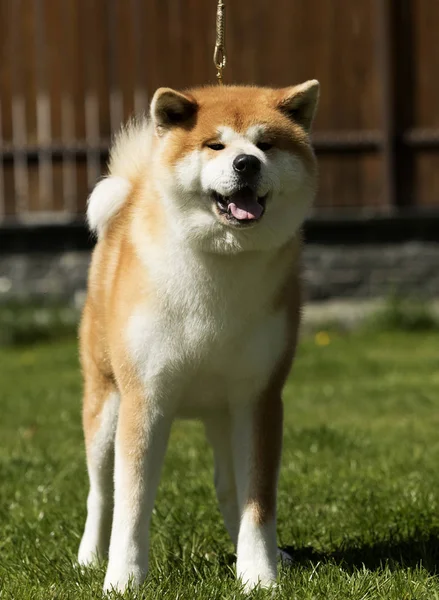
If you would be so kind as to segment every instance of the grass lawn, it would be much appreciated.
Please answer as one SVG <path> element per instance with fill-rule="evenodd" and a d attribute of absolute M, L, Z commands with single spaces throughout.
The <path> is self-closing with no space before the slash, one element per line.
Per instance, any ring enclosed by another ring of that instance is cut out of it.
<path fill-rule="evenodd" d="M 369 333 L 308 337 L 302 342 L 294 373 L 285 393 L 286 414 L 283 462 L 280 481 L 278 534 L 281 546 L 289 547 L 296 562 L 292 568 L 280 570 L 280 585 L 274 596 L 258 590 L 252 597 L 307 600 L 382 599 L 398 600 L 439 599 L 439 577 L 435 576 L 439 557 L 439 342 L 437 333 Z M 0 599 L 100 599 L 104 568 L 81 572 L 74 563 L 84 522 L 87 482 L 80 422 L 80 381 L 74 341 L 0 349 Z M 212 484 L 212 456 L 198 423 L 185 422 L 175 424 L 153 518 L 150 573 L 141 594 L 126 594 L 125 598 L 168 599 L 228 599 L 244 597 L 233 577 L 233 554 L 218 512 Z"/>

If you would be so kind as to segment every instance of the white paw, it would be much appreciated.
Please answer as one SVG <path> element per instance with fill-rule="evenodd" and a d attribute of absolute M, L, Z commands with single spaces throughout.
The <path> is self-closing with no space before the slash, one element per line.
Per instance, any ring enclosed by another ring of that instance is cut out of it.
<path fill-rule="evenodd" d="M 243 584 L 245 593 L 247 593 L 258 587 L 265 589 L 270 588 L 276 584 L 276 569 L 271 569 L 269 565 L 259 565 L 259 569 L 255 564 L 245 566 L 238 563 L 237 566 L 237 575 Z"/>
<path fill-rule="evenodd" d="M 95 543 L 93 543 L 84 537 L 83 537 L 79 548 L 78 555 L 78 563 L 82 566 L 89 566 L 98 564 L 102 558 L 102 554 L 100 550 Z"/>
<path fill-rule="evenodd" d="M 276 589 L 277 585 L 276 579 L 271 578 L 267 579 L 263 579 L 258 578 L 255 580 L 249 580 L 245 581 L 241 577 L 241 581 L 243 582 L 243 588 L 244 592 L 248 594 L 251 593 L 254 589 L 258 588 L 274 590 Z"/>
<path fill-rule="evenodd" d="M 128 587 L 135 589 L 139 587 L 144 581 L 146 574 L 137 566 L 127 566 L 115 568 L 109 565 L 107 571 L 103 587 L 103 591 L 108 593 L 114 590 L 122 593 L 127 590 Z"/>

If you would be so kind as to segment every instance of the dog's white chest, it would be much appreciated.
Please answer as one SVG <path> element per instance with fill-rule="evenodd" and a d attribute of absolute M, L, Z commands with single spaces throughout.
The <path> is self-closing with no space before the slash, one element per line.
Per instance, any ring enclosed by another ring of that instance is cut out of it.
<path fill-rule="evenodd" d="M 139 305 L 130 320 L 127 331 L 128 345 L 131 355 L 144 383 L 146 393 L 154 398 L 158 404 L 176 403 L 178 413 L 189 414 L 214 408 L 223 403 L 245 401 L 263 389 L 275 365 L 285 348 L 286 340 L 286 314 L 282 311 L 273 312 L 260 309 L 260 304 L 265 298 L 261 290 L 245 290 L 245 284 L 241 289 L 225 288 L 216 298 L 214 291 L 199 293 L 188 286 L 186 297 L 182 296 L 174 304 L 166 302 L 156 304 L 155 310 L 146 305 Z"/>

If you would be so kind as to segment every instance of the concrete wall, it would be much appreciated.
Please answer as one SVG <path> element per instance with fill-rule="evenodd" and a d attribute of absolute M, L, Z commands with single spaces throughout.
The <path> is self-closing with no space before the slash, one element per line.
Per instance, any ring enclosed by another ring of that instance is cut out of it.
<path fill-rule="evenodd" d="M 390 294 L 411 295 L 423 298 L 432 298 L 439 297 L 439 243 L 413 241 L 399 244 L 333 245 L 310 244 L 305 248 L 304 263 L 309 297 L 314 300 L 351 297 L 360 298 L 379 298 Z"/>
<path fill-rule="evenodd" d="M 322 300 L 338 298 L 380 298 L 393 293 L 429 298 L 439 298 L 439 242 L 405 242 L 407 243 L 353 245 L 321 244 L 307 244 L 304 253 L 304 270 L 308 300 Z M 86 285 L 87 270 L 90 256 L 90 251 L 67 251 L 54 253 L 27 252 L 0 255 L 0 302 L 11 299 L 46 298 L 54 300 L 81 302 Z"/>

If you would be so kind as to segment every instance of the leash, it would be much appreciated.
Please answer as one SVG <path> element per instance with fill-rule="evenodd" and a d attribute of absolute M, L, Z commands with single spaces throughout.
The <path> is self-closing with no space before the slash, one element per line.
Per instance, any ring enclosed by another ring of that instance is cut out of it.
<path fill-rule="evenodd" d="M 219 85 L 223 85 L 223 70 L 226 65 L 225 38 L 225 5 L 224 0 L 218 0 L 216 19 L 216 40 L 213 58 L 214 65 L 217 71 L 216 77 Z"/>

